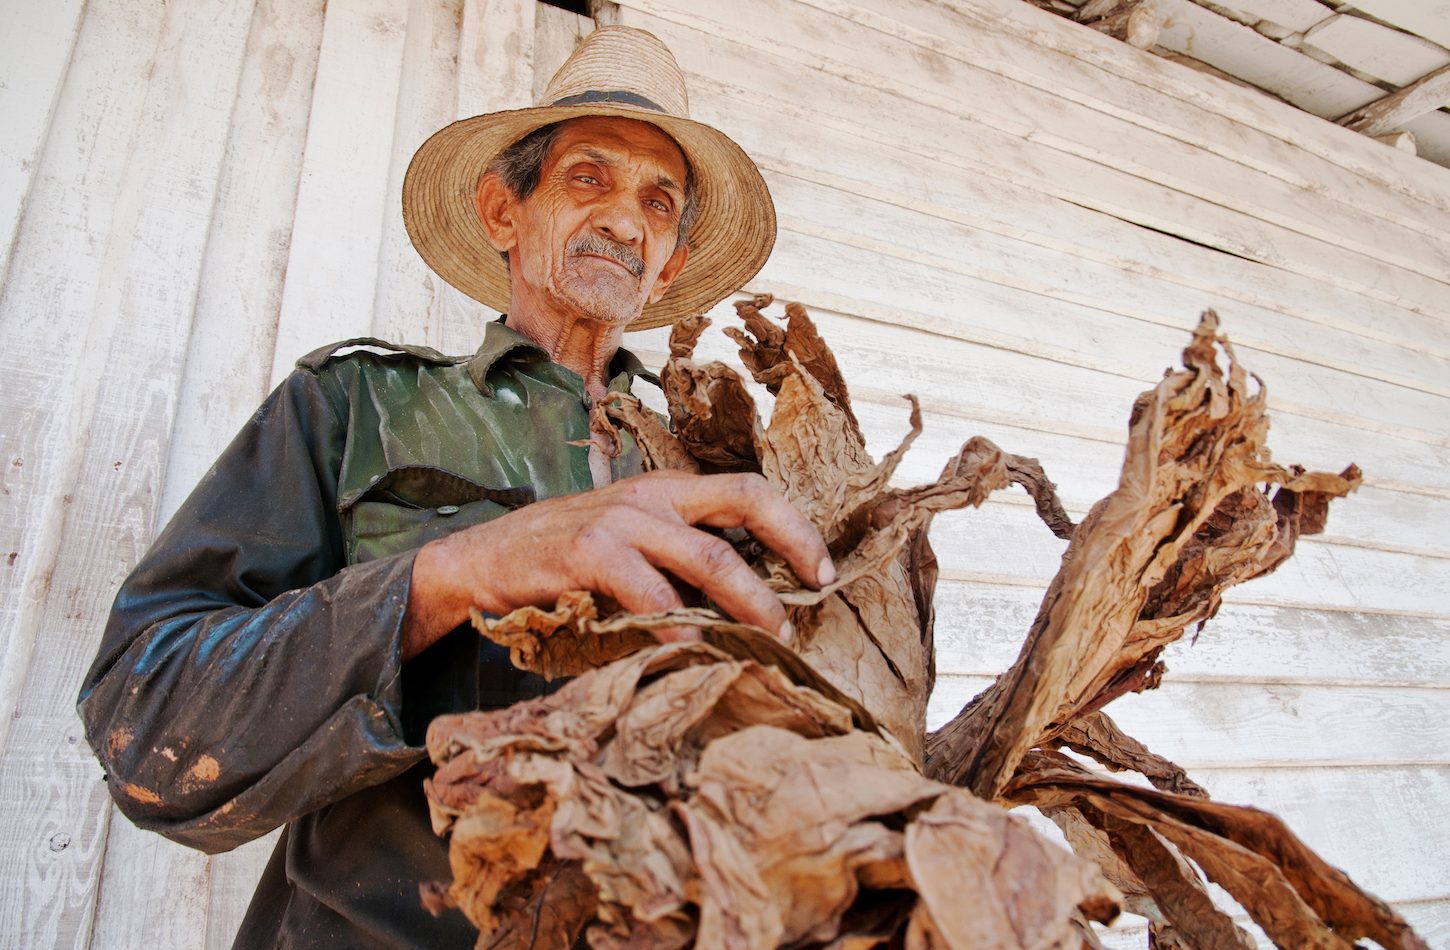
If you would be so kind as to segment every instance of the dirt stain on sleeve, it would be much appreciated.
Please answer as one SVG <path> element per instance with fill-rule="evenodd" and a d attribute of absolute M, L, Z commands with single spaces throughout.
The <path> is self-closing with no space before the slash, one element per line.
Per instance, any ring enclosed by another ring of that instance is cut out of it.
<path fill-rule="evenodd" d="M 187 779 L 191 781 L 208 783 L 216 781 L 220 773 L 219 763 L 214 757 L 204 754 L 198 758 L 186 774 Z"/>
<path fill-rule="evenodd" d="M 151 805 L 161 804 L 161 798 L 153 791 L 141 786 L 129 783 L 122 783 L 119 787 L 124 794 L 138 802 Z"/>

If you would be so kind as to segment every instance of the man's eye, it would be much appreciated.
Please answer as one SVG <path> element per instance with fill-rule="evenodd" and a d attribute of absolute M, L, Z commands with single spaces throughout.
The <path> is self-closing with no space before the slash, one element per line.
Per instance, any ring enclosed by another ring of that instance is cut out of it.
<path fill-rule="evenodd" d="M 648 204 L 652 207 L 662 212 L 668 213 L 670 210 L 669 206 L 665 203 L 657 199 L 648 199 Z"/>
<path fill-rule="evenodd" d="M 575 176 L 575 180 L 588 184 L 598 184 L 598 179 L 591 175 L 583 174 L 579 174 Z"/>

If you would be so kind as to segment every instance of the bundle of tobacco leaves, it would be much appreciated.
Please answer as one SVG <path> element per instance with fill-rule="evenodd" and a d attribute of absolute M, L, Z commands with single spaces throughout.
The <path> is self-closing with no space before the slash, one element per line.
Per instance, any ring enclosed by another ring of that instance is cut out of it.
<path fill-rule="evenodd" d="M 1252 808 L 1216 803 L 1179 768 L 1122 733 L 1101 709 L 1116 696 L 1158 685 L 1163 647 L 1214 615 L 1226 587 L 1271 571 L 1292 553 L 1297 536 L 1322 530 L 1329 500 L 1355 488 L 1360 473 L 1309 473 L 1269 462 L 1263 386 L 1253 388 L 1207 312 L 1176 370 L 1134 404 L 1121 485 L 1073 527 L 1039 465 L 974 437 L 927 487 L 893 489 L 890 477 L 921 425 L 913 400 L 910 435 L 879 463 L 868 455 L 836 362 L 801 306 L 789 304 L 784 329 L 760 313 L 769 298 L 736 304 L 745 329 L 727 328 L 753 378 L 775 397 L 769 424 L 762 423 L 746 383 L 725 365 L 691 360 L 705 318 L 678 323 L 663 376 L 671 426 L 626 396 L 595 407 L 594 430 L 609 445 L 627 430 L 650 468 L 760 472 L 818 526 L 838 566 L 838 580 L 820 592 L 804 587 L 785 564 L 744 536 L 731 539 L 787 605 L 797 635 L 790 647 L 705 605 L 656 615 L 628 615 L 583 593 L 474 624 L 525 669 L 573 678 L 554 694 L 500 711 L 439 717 L 427 740 L 437 771 L 426 787 L 436 832 L 449 835 L 453 881 L 424 886 L 424 901 L 437 912 L 457 906 L 480 928 L 479 947 L 569 946 L 583 935 L 592 947 L 1097 947 L 1089 921 L 1109 922 L 1122 908 L 1147 917 L 1156 947 L 1252 947 L 1254 939 L 1213 903 L 1204 877 L 1226 889 L 1279 946 L 1348 947 L 1365 936 L 1388 948 L 1425 946 L 1398 915 L 1307 849 L 1277 818 Z M 1070 545 L 1015 664 L 940 731 L 927 736 L 923 720 L 933 680 L 932 599 L 937 569 L 926 535 L 935 512 L 975 505 L 1014 482 L 1032 493 L 1040 517 Z M 1048 842 L 1009 808 L 1033 804 L 1059 824 L 1074 852 Z M 1154 788 L 1117 782 L 1060 749 L 1145 776 Z M 658 644 L 651 631 L 688 624 L 702 630 L 701 642 Z"/>

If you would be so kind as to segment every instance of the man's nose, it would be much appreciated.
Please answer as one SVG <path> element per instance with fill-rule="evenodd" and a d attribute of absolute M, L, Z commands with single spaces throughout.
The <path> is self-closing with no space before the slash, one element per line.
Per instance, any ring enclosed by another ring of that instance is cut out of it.
<path fill-rule="evenodd" d="M 618 243 L 633 246 L 639 243 L 643 234 L 643 222 L 640 210 L 634 202 L 620 190 L 614 190 L 601 198 L 594 210 L 591 221 L 598 232 Z"/>

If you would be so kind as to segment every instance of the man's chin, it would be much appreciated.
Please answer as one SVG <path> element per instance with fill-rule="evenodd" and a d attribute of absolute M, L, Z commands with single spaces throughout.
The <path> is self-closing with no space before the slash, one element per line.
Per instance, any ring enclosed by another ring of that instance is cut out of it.
<path fill-rule="evenodd" d="M 569 287 L 563 296 L 568 307 L 577 317 L 610 326 L 626 326 L 639 317 L 642 312 L 644 301 L 633 294 L 625 295 L 590 282 L 592 286 L 584 287 Z"/>

